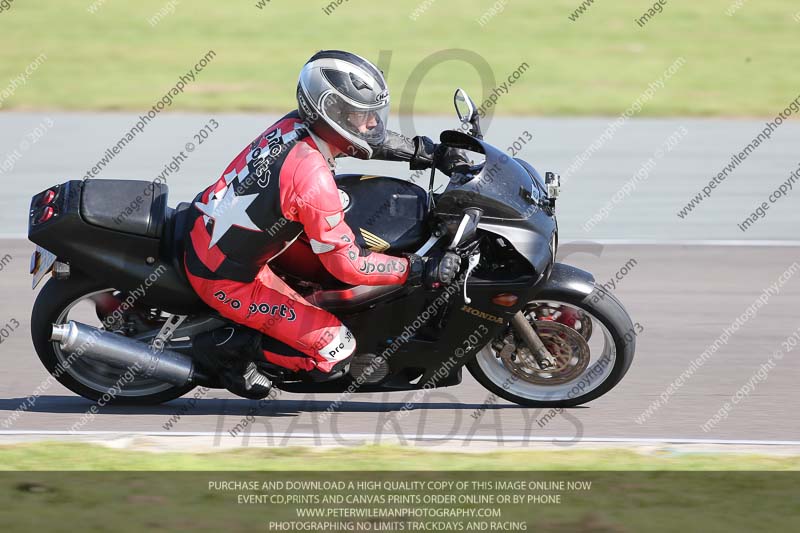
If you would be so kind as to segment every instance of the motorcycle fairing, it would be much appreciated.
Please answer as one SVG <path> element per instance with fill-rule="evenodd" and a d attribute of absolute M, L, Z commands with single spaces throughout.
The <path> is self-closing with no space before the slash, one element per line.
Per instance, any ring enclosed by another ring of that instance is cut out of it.
<path fill-rule="evenodd" d="M 445 190 L 436 200 L 435 214 L 450 222 L 449 227 L 451 231 L 463 215 L 464 208 L 479 207 L 483 211 L 478 228 L 503 237 L 527 260 L 538 274 L 542 274 L 554 260 L 556 242 L 557 222 L 552 210 L 545 206 L 544 184 L 533 167 L 526 166 L 489 144 L 459 131 L 446 131 L 441 134 L 441 143 L 486 155 L 485 161 L 477 172 L 470 174 L 454 174 Z"/>

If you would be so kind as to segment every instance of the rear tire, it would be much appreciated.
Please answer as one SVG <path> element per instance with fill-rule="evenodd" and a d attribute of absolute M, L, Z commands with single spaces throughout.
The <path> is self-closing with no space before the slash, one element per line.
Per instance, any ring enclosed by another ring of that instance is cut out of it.
<path fill-rule="evenodd" d="M 38 295 L 32 311 L 31 322 L 31 331 L 32 339 L 37 355 L 47 370 L 57 381 L 76 394 L 93 401 L 99 401 L 109 390 L 98 390 L 80 382 L 73 374 L 78 371 L 71 365 L 62 365 L 55 348 L 56 343 L 50 340 L 53 324 L 57 322 L 62 312 L 75 302 L 90 294 L 107 289 L 108 286 L 82 276 L 73 275 L 68 280 L 49 279 Z M 180 387 L 171 386 L 160 392 L 138 396 L 118 394 L 103 403 L 118 405 L 151 405 L 163 403 L 180 397 L 193 389 L 195 385 L 190 384 Z"/>
<path fill-rule="evenodd" d="M 511 391 L 509 386 L 503 387 L 504 382 L 497 383 L 497 378 L 493 379 L 478 359 L 482 357 L 487 358 L 489 353 L 494 354 L 491 343 L 468 362 L 466 366 L 479 383 L 498 396 L 520 405 L 532 407 L 572 407 L 586 403 L 599 397 L 606 393 L 619 383 L 631 366 L 635 351 L 636 334 L 641 332 L 634 325 L 620 301 L 611 293 L 607 291 L 601 286 L 595 286 L 594 292 L 581 299 L 569 293 L 548 298 L 548 301 L 561 302 L 580 309 L 588 313 L 601 323 L 613 341 L 615 348 L 615 357 L 613 366 L 602 382 L 594 388 L 583 394 L 549 400 L 527 398 Z"/>

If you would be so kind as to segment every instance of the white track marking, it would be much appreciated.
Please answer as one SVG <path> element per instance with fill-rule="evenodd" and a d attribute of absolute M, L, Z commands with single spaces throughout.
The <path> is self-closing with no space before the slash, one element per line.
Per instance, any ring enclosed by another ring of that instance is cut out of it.
<path fill-rule="evenodd" d="M 611 443 L 655 444 L 695 444 L 761 446 L 800 446 L 800 441 L 784 440 L 739 440 L 717 439 L 700 439 L 673 437 L 653 438 L 601 437 L 584 437 L 577 440 L 573 437 L 562 437 L 556 436 L 546 437 L 508 436 L 500 438 L 495 436 L 465 435 L 446 435 L 432 434 L 421 436 L 396 435 L 408 441 L 433 441 L 437 440 L 495 442 L 550 442 Z M 110 431 L 90 430 L 73 432 L 62 430 L 1 430 L 0 436 L 112 436 L 116 437 L 133 436 L 217 437 L 225 435 L 210 431 L 184 432 L 160 431 Z M 297 438 L 308 439 L 373 439 L 377 435 L 366 433 L 345 433 L 341 434 L 323 433 L 272 433 L 260 432 L 245 434 L 250 438 L 267 437 L 285 439 Z M 381 435 L 386 438 L 392 435 Z"/>

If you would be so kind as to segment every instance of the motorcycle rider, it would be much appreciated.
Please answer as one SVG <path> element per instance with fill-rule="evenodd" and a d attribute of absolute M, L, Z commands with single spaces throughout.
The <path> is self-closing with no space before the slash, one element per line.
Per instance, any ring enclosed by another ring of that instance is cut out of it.
<path fill-rule="evenodd" d="M 408 138 L 386 130 L 390 94 L 382 72 L 365 58 L 344 51 L 326 50 L 313 55 L 302 68 L 296 92 L 298 107 L 266 129 L 230 163 L 218 180 L 195 197 L 186 236 L 185 268 L 190 282 L 200 298 L 226 318 L 265 334 L 259 348 L 266 362 L 289 371 L 304 373 L 319 381 L 338 378 L 346 372 L 357 343 L 352 333 L 334 315 L 306 301 L 271 270 L 268 264 L 304 231 L 312 248 L 328 271 L 340 281 L 353 285 L 423 284 L 430 288 L 451 282 L 460 268 L 460 256 L 449 252 L 430 259 L 408 254 L 397 257 L 371 251 L 358 245 L 355 235 L 345 221 L 340 197 L 333 175 L 338 156 L 409 162 L 411 171 L 435 166 L 446 173 L 465 160 L 457 150 L 442 149 L 427 137 Z M 250 360 L 225 377 L 227 386 L 236 393 L 260 397 L 268 392 L 271 380 Z M 222 333 L 212 341 L 219 349 L 234 335 Z"/>

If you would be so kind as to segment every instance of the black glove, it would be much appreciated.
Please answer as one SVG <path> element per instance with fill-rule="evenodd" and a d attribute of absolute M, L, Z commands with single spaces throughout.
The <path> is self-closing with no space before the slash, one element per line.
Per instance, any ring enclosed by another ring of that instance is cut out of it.
<path fill-rule="evenodd" d="M 472 164 L 471 163 L 464 150 L 448 147 L 434 143 L 430 138 L 423 136 L 417 136 L 411 139 L 400 134 L 387 130 L 385 140 L 379 145 L 372 145 L 372 154 L 371 159 L 390 161 L 409 161 L 411 170 L 421 170 L 431 168 L 435 163 L 437 168 L 449 176 L 459 166 Z"/>
<path fill-rule="evenodd" d="M 410 170 L 417 170 L 431 168 L 435 162 L 437 169 L 448 175 L 450 175 L 457 166 L 470 165 L 471 163 L 464 150 L 454 148 L 435 143 L 429 138 L 425 136 L 417 136 L 412 139 L 414 146 L 414 154 L 410 161 Z"/>
<path fill-rule="evenodd" d="M 443 284 L 449 284 L 455 279 L 460 269 L 461 263 L 461 256 L 452 252 L 446 252 L 442 255 L 437 257 L 426 257 L 422 258 L 415 254 L 403 254 L 409 261 L 410 268 L 406 283 L 412 286 L 418 286 L 423 283 L 426 288 L 437 288 Z"/>
<path fill-rule="evenodd" d="M 425 272 L 423 276 L 423 280 L 426 286 L 430 288 L 443 284 L 449 284 L 455 279 L 460 269 L 461 263 L 461 258 L 458 254 L 451 252 L 445 252 L 442 256 L 434 258 L 426 258 L 425 267 Z"/>

